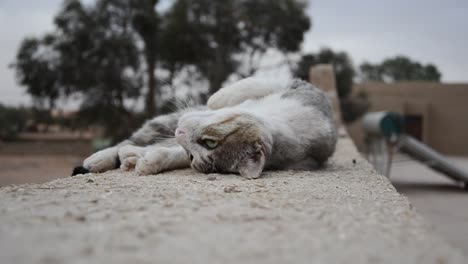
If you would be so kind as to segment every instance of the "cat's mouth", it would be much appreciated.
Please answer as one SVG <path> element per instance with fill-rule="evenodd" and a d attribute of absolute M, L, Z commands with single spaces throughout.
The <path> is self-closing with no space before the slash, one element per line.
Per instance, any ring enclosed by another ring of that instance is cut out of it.
<path fill-rule="evenodd" d="M 197 171 L 206 174 L 213 173 L 217 172 L 215 170 L 212 166 L 206 164 L 200 163 L 196 163 L 192 162 L 191 167 Z"/>
<path fill-rule="evenodd" d="M 214 163 L 210 162 L 202 161 L 195 159 L 194 161 L 194 157 L 188 150 L 187 153 L 190 160 L 191 164 L 190 166 L 195 170 L 202 173 L 206 174 L 213 173 L 217 172 L 216 167 L 215 169 Z"/>

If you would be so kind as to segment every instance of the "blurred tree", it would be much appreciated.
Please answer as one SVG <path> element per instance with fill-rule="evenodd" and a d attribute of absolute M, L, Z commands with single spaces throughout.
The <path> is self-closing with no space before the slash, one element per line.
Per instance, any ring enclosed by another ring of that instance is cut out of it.
<path fill-rule="evenodd" d="M 16 138 L 19 132 L 20 132 L 25 128 L 27 120 L 29 116 L 29 111 L 24 108 L 18 108 L 8 107 L 0 104 L 0 140 L 11 140 Z"/>
<path fill-rule="evenodd" d="M 340 98 L 340 105 L 342 117 L 343 121 L 348 124 L 355 122 L 365 114 L 366 114 L 370 107 L 370 102 L 367 93 L 361 91 L 356 94 L 352 94 L 344 98 Z"/>
<path fill-rule="evenodd" d="M 270 0 L 245 0 L 240 2 L 240 7 L 244 14 L 241 14 L 239 26 L 242 39 L 243 52 L 248 56 L 248 62 L 245 76 L 249 76 L 253 74 L 258 70 L 261 60 L 268 50 L 272 48 L 277 50 L 284 54 L 298 51 L 303 41 L 304 33 L 310 29 L 311 25 L 310 17 L 305 13 L 307 6 L 307 1 L 289 0 L 272 1 Z"/>
<path fill-rule="evenodd" d="M 58 62 L 51 45 L 54 37 L 49 35 L 44 37 L 43 39 L 27 38 L 20 43 L 20 47 L 16 57 L 16 62 L 11 66 L 16 68 L 16 76 L 19 83 L 27 87 L 27 93 L 31 95 L 33 98 L 35 105 L 41 108 L 53 109 L 60 94 L 59 74 L 56 69 Z"/>
<path fill-rule="evenodd" d="M 424 65 L 409 58 L 404 56 L 395 56 L 397 57 L 385 59 L 381 64 L 371 64 L 367 62 L 363 63 L 360 67 L 361 75 L 361 79 L 369 81 L 383 81 L 387 82 L 408 81 L 418 80 L 425 81 L 431 81 L 440 82 L 441 74 L 437 68 L 437 67 L 431 64 Z"/>
<path fill-rule="evenodd" d="M 57 29 L 58 40 L 56 46 L 61 58 L 60 68 L 62 76 L 61 83 L 68 93 L 79 93 L 83 95 L 84 99 L 80 109 L 80 116 L 91 123 L 103 125 L 106 129 L 106 133 L 120 139 L 131 131 L 131 116 L 125 105 L 125 100 L 138 98 L 142 86 L 140 54 L 137 44 L 135 33 L 132 29 L 131 17 L 133 9 L 129 2 L 125 0 L 100 0 L 88 7 L 83 5 L 77 0 L 69 0 L 64 3 L 63 8 L 55 18 L 55 22 Z M 122 126 L 122 122 L 129 125 Z"/>
<path fill-rule="evenodd" d="M 166 17 L 166 28 L 163 41 L 165 48 L 170 51 L 165 55 L 166 61 L 174 67 L 178 64 L 195 64 L 202 74 L 208 79 L 211 93 L 221 86 L 222 82 L 236 69 L 236 63 L 232 55 L 240 51 L 240 37 L 236 27 L 236 23 L 234 1 L 189 0 L 177 0 L 168 13 Z"/>
<path fill-rule="evenodd" d="M 166 35 L 162 38 L 166 47 L 179 47 L 171 52 L 163 53 L 170 57 L 165 60 L 173 62 L 196 65 L 199 70 L 207 79 L 209 83 L 209 94 L 213 93 L 220 88 L 222 84 L 232 73 L 244 71 L 243 76 L 252 75 L 259 66 L 254 64 L 254 59 L 258 62 L 268 49 L 273 48 L 285 53 L 297 51 L 303 39 L 303 35 L 310 27 L 310 21 L 305 12 L 305 2 L 295 0 L 242 0 L 228 1 L 196 0 L 177 0 L 167 14 L 165 28 Z M 241 68 L 240 60 L 236 55 L 246 55 L 249 62 L 246 70 Z"/>
<path fill-rule="evenodd" d="M 19 82 L 27 87 L 28 93 L 37 98 L 49 98 L 50 103 L 60 96 L 68 96 L 74 94 L 80 95 L 83 99 L 81 107 L 82 117 L 91 123 L 103 125 L 109 134 L 123 135 L 130 127 L 118 124 L 130 119 L 124 100 L 138 97 L 142 86 L 140 55 L 131 21 L 132 8 L 126 0 L 101 0 L 90 6 L 84 6 L 79 0 L 66 0 L 55 18 L 56 29 L 53 35 L 49 34 L 42 39 L 26 39 L 20 47 L 14 66 L 16 70 Z"/>
<path fill-rule="evenodd" d="M 360 76 L 362 80 L 367 81 L 382 81 L 382 76 L 381 67 L 380 69 L 379 65 L 374 65 L 367 62 L 364 62 L 364 63 L 360 65 Z"/>
<path fill-rule="evenodd" d="M 159 27 L 160 21 L 158 13 L 156 11 L 156 6 L 159 0 L 132 0 L 131 5 L 133 10 L 132 21 L 133 28 L 134 28 L 144 42 L 144 56 L 146 64 L 146 72 L 148 84 L 148 88 L 145 100 L 145 112 L 149 117 L 156 115 L 157 107 L 155 97 L 159 95 L 156 82 L 155 74 L 158 50 L 159 50 L 159 37 L 160 31 Z"/>
<path fill-rule="evenodd" d="M 299 78 L 303 80 L 309 81 L 309 76 L 310 68 L 313 66 L 318 64 L 315 54 L 304 54 L 300 59 L 293 69 L 293 75 L 297 78 Z"/>
<path fill-rule="evenodd" d="M 293 71 L 293 75 L 304 80 L 309 81 L 309 72 L 311 67 L 318 64 L 331 64 L 334 69 L 336 85 L 341 108 L 343 121 L 350 123 L 356 120 L 366 112 L 369 107 L 369 103 L 365 94 L 351 95 L 355 73 L 354 67 L 351 60 L 346 52 L 335 52 L 330 49 L 326 48 L 321 50 L 316 54 L 309 54 L 303 55 L 299 62 L 297 64 Z"/>
<path fill-rule="evenodd" d="M 352 91 L 353 79 L 355 75 L 354 67 L 351 60 L 346 52 L 335 52 L 328 48 L 324 48 L 316 54 L 309 54 L 303 55 L 294 70 L 293 75 L 304 80 L 309 80 L 309 73 L 310 67 L 319 64 L 331 64 L 334 69 L 336 79 L 337 91 L 340 98 L 344 98 L 348 96 Z"/>
<path fill-rule="evenodd" d="M 82 101 L 79 117 L 86 119 L 77 123 L 99 124 L 104 126 L 109 134 L 123 136 L 125 130 L 130 130 L 135 119 L 130 118 L 129 100 L 135 102 L 141 97 L 144 79 L 148 85 L 144 100 L 146 113 L 151 116 L 157 114 L 156 99 L 160 99 L 163 87 L 172 87 L 176 74 L 180 73 L 183 79 L 196 78 L 197 82 L 207 81 L 210 93 L 214 93 L 231 74 L 236 73 L 241 76 L 251 75 L 258 69 L 260 60 L 268 50 L 274 49 L 284 54 L 298 51 L 304 34 L 310 27 L 310 21 L 305 12 L 306 0 L 235 0 L 231 1 L 211 0 L 174 0 L 165 14 L 160 15 L 156 8 L 159 0 L 99 0 L 86 4 L 79 0 L 65 0 L 54 20 L 55 26 L 53 33 L 40 38 L 25 39 L 18 52 L 14 66 L 19 81 L 38 102 L 46 102 L 52 109 L 57 99 L 77 95 Z M 161 70 L 167 70 L 169 74 L 168 81 L 156 81 L 156 73 L 160 74 Z"/>
<path fill-rule="evenodd" d="M 197 61 L 201 61 L 205 55 L 206 47 L 202 46 L 206 43 L 201 33 L 203 29 L 192 24 L 193 17 L 188 10 L 191 10 L 191 0 L 177 0 L 172 6 L 166 14 L 162 17 L 161 22 L 160 47 L 159 48 L 162 67 L 170 71 L 167 82 L 171 87 L 177 74 L 192 67 Z M 191 77 L 185 76 L 184 79 Z M 193 72 L 193 68 L 189 71 Z"/>

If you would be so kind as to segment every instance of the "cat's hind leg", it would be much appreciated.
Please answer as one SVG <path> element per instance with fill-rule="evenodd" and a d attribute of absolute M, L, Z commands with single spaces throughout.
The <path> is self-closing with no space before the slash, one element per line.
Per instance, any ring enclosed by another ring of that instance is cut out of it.
<path fill-rule="evenodd" d="M 209 108 L 214 110 L 226 107 L 230 107 L 241 103 L 247 100 L 252 99 L 259 99 L 265 97 L 274 93 L 282 91 L 287 89 L 287 82 L 282 83 L 276 80 L 275 81 L 259 78 L 254 77 L 250 77 L 238 81 L 231 84 L 222 88 L 211 96 L 206 104 Z"/>

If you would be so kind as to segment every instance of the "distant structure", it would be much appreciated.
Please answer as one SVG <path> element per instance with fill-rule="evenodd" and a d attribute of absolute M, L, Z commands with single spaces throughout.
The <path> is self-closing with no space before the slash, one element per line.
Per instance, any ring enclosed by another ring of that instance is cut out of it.
<path fill-rule="evenodd" d="M 361 84 L 356 84 L 353 90 L 355 94 L 363 91 L 368 94 L 371 105 L 370 111 L 391 111 L 399 113 L 405 118 L 405 132 L 428 145 L 438 151 L 445 154 L 452 155 L 468 156 L 468 84 L 448 84 L 428 82 L 404 82 L 394 83 L 369 82 Z M 364 146 L 363 138 L 364 134 L 360 126 L 359 121 L 347 128 L 360 149 Z"/>
<path fill-rule="evenodd" d="M 338 96 L 336 89 L 335 75 L 334 73 L 333 66 L 329 64 L 320 64 L 310 68 L 309 75 L 309 81 L 316 86 L 321 89 L 325 92 L 332 103 L 334 109 L 335 121 L 338 128 L 342 125 L 340 108 Z"/>

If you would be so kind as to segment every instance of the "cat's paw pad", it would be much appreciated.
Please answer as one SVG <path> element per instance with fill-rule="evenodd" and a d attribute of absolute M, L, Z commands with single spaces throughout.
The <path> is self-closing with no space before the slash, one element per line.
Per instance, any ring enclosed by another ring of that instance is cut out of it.
<path fill-rule="evenodd" d="M 117 156 L 117 149 L 116 147 L 112 147 L 97 152 L 92 155 L 84 160 L 83 165 L 83 167 L 91 172 L 95 173 L 98 172 L 102 172 L 116 168 Z"/>
<path fill-rule="evenodd" d="M 168 168 L 169 158 L 170 154 L 168 149 L 164 148 L 159 149 L 147 152 L 145 155 L 136 162 L 135 171 L 138 175 L 145 175 L 156 174 Z"/>
<path fill-rule="evenodd" d="M 124 170 L 125 171 L 129 171 L 134 169 L 139 158 L 141 157 L 133 156 L 132 157 L 128 157 L 124 159 L 121 163 L 120 169 Z"/>

